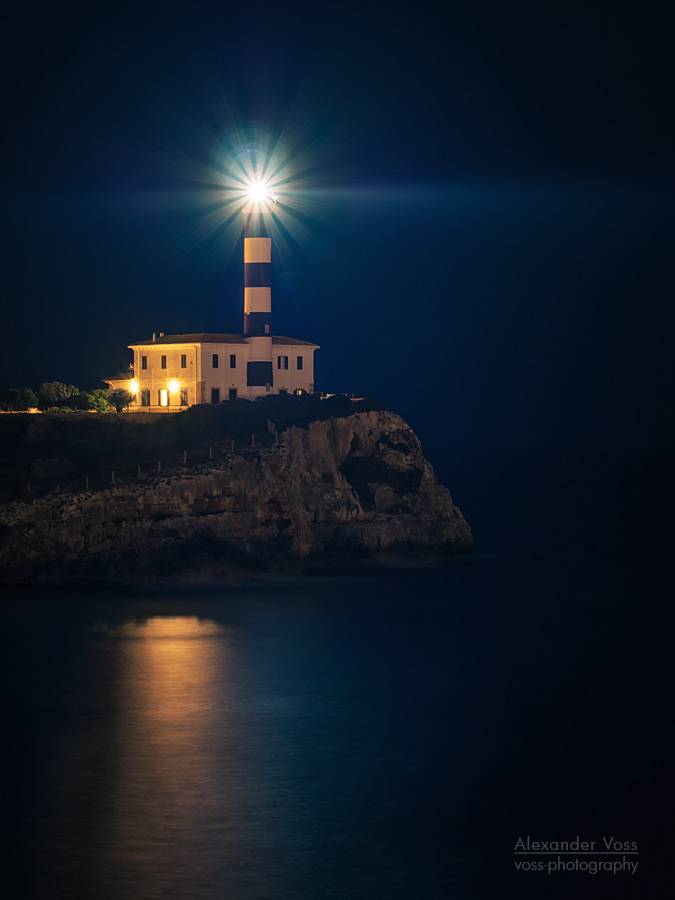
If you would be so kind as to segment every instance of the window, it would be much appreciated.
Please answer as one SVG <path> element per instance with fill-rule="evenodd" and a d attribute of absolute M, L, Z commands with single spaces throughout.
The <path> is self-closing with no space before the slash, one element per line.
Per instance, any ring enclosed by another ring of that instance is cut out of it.
<path fill-rule="evenodd" d="M 141 406 L 150 406 L 150 390 L 141 390 Z"/>
<path fill-rule="evenodd" d="M 141 369 L 143 370 L 147 370 L 147 356 L 141 356 Z"/>
<path fill-rule="evenodd" d="M 162 355 L 161 358 L 161 366 L 162 370 L 167 368 L 167 359 L 166 355 Z"/>
<path fill-rule="evenodd" d="M 180 406 L 188 406 L 188 389 L 181 389 L 180 394 Z"/>
<path fill-rule="evenodd" d="M 298 355 L 297 360 L 297 370 L 303 370 L 303 357 Z"/>
<path fill-rule="evenodd" d="M 211 364 L 215 370 L 218 368 L 218 354 L 216 353 L 215 352 L 211 358 Z"/>
<path fill-rule="evenodd" d="M 158 390 L 158 405 L 167 407 L 169 404 L 169 393 L 167 389 Z"/>
<path fill-rule="evenodd" d="M 230 388 L 229 391 L 229 400 L 236 400 L 237 398 L 237 389 L 235 388 Z"/>
<path fill-rule="evenodd" d="M 181 354 L 181 368 L 185 369 L 187 366 L 187 359 L 186 354 Z"/>
<path fill-rule="evenodd" d="M 278 356 L 277 365 L 278 369 L 288 369 L 288 356 Z"/>
<path fill-rule="evenodd" d="M 211 404 L 216 405 L 220 403 L 220 392 L 219 388 L 211 388 Z"/>
<path fill-rule="evenodd" d="M 270 326 L 271 325 L 267 324 L 265 326 L 265 334 L 269 334 L 270 332 Z"/>
<path fill-rule="evenodd" d="M 230 368 L 232 369 L 236 368 L 236 363 L 237 359 L 236 354 L 231 354 L 230 357 Z"/>

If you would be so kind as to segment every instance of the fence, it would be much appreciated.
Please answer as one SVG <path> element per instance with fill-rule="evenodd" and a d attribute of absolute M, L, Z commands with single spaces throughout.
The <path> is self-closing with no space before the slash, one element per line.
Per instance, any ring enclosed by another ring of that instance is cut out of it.
<path fill-rule="evenodd" d="M 261 435 L 252 434 L 246 441 L 231 439 L 212 441 L 209 446 L 197 449 L 165 452 L 160 455 L 139 460 L 128 461 L 117 458 L 113 463 L 92 467 L 87 471 L 82 466 L 82 473 L 67 478 L 20 482 L 5 486 L 0 494 L 4 502 L 19 501 L 28 502 L 46 497 L 54 493 L 78 494 L 84 492 L 111 489 L 127 484 L 143 483 L 164 474 L 169 475 L 206 463 L 211 459 L 221 459 L 230 455 L 245 455 L 258 452 L 262 446 L 270 446 L 277 432 L 272 422 L 268 422 L 268 433 Z"/>

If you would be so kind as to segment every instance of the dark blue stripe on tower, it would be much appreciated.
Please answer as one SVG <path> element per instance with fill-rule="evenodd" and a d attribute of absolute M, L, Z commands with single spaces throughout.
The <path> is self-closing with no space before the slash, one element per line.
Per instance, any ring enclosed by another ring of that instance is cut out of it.
<path fill-rule="evenodd" d="M 244 269 L 245 281 L 245 287 L 271 287 L 271 280 L 272 276 L 271 263 L 245 263 Z"/>
<path fill-rule="evenodd" d="M 270 237 L 266 226 L 264 216 L 259 213 L 245 214 L 244 231 L 244 237 Z"/>
<path fill-rule="evenodd" d="M 259 336 L 272 333 L 272 317 L 270 312 L 253 312 L 244 315 L 244 333 L 248 336 Z"/>

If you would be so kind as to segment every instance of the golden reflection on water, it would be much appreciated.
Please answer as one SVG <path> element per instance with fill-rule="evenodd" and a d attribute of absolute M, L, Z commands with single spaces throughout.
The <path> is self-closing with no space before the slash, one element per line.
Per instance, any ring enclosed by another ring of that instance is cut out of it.
<path fill-rule="evenodd" d="M 170 880 L 190 881 L 190 872 L 199 855 L 201 840 L 206 830 L 212 831 L 224 809 L 218 761 L 227 756 L 228 736 L 224 711 L 230 690 L 226 629 L 214 622 L 191 617 L 155 617 L 127 623 L 108 632 L 115 647 L 116 675 L 112 685 L 117 712 L 111 757 L 115 771 L 111 773 L 102 850 L 108 874 L 132 892 L 143 882 L 170 890 Z"/>

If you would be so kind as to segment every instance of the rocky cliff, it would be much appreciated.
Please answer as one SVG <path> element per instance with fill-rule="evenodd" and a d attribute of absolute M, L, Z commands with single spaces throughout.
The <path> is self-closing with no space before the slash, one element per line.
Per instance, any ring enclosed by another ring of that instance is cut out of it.
<path fill-rule="evenodd" d="M 399 416 L 382 411 L 312 422 L 307 429 L 292 428 L 279 434 L 271 448 L 251 448 L 238 453 L 228 453 L 205 464 L 115 486 L 105 491 L 55 495 L 29 503 L 11 503 L 0 510 L 0 576 L 4 581 L 115 579 L 126 581 L 215 577 L 245 568 L 264 570 L 299 568 L 308 562 L 382 553 L 436 556 L 473 550 L 471 530 L 445 488 L 437 481 L 414 432 Z"/>

